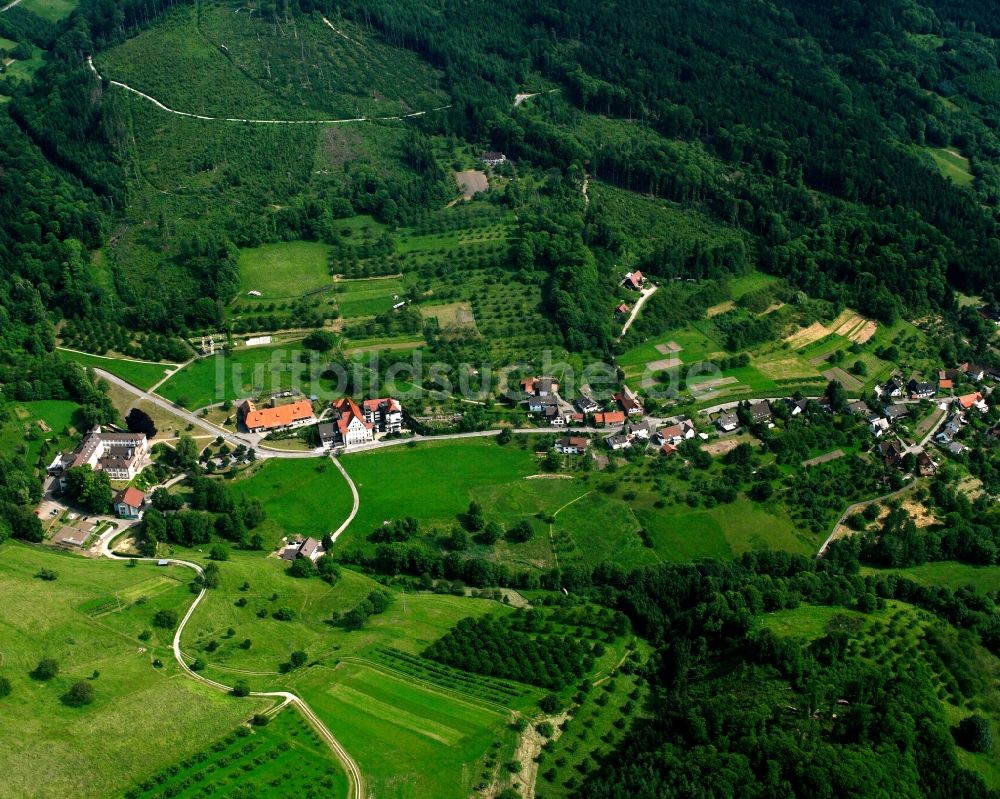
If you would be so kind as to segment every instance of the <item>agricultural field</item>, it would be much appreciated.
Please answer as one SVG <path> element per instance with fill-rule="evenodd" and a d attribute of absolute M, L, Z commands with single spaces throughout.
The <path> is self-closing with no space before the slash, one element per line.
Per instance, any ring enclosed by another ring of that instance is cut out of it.
<path fill-rule="evenodd" d="M 11 696 L 3 700 L 4 725 L 0 725 L 0 745 L 4 752 L 4 779 L 0 796 L 33 796 L 57 799 L 70 795 L 98 799 L 123 792 L 132 778 L 148 774 L 188 756 L 229 731 L 265 705 L 250 699 L 237 701 L 181 677 L 169 650 L 170 632 L 153 627 L 150 620 L 158 609 L 182 610 L 190 602 L 189 573 L 142 564 L 131 568 L 124 562 L 98 561 L 7 542 L 0 547 L 0 673 L 14 684 Z M 59 697 L 76 681 L 89 682 L 96 693 L 92 704 L 77 708 L 64 705 Z M 35 680 L 27 675 L 44 656 L 57 660 L 59 675 L 50 681 Z M 79 742 L 100 740 L 101 758 Z M 56 580 L 41 580 L 35 576 L 41 568 L 54 571 Z M 145 629 L 154 631 L 149 641 L 138 638 Z"/>
<path fill-rule="evenodd" d="M 268 516 L 257 531 L 276 540 L 283 535 L 299 535 L 319 538 L 336 530 L 349 514 L 352 506 L 352 496 L 344 478 L 328 458 L 309 459 L 271 459 L 254 467 L 252 476 L 239 478 L 227 483 L 235 499 L 253 498 L 260 501 Z"/>
<path fill-rule="evenodd" d="M 347 777 L 326 744 L 295 709 L 281 711 L 265 726 L 239 727 L 233 732 L 183 760 L 148 778 L 122 794 L 122 799 L 152 799 L 166 795 L 187 799 L 221 799 L 232 796 L 234 786 L 241 793 L 264 799 L 278 799 L 289 796 L 322 795 L 331 799 L 342 799 L 348 795 Z"/>
<path fill-rule="evenodd" d="M 320 375 L 328 362 L 317 353 L 311 352 L 296 343 L 237 349 L 228 355 L 218 352 L 213 356 L 198 359 L 176 373 L 159 388 L 157 393 L 169 400 L 185 407 L 193 409 L 230 400 L 285 390 L 297 390 L 306 395 L 320 392 Z"/>
<path fill-rule="evenodd" d="M 239 299 L 251 308 L 280 299 L 297 298 L 332 286 L 329 270 L 329 247 L 319 242 L 295 241 L 262 245 L 258 247 L 241 249 L 239 258 L 240 278 Z M 249 291 L 260 291 L 261 297 L 247 297 Z"/>
<path fill-rule="evenodd" d="M 78 363 L 87 368 L 98 368 L 107 371 L 141 389 L 146 390 L 160 381 L 178 367 L 178 364 L 166 363 L 153 363 L 131 359 L 100 356 L 91 354 L 60 349 L 60 357 Z"/>

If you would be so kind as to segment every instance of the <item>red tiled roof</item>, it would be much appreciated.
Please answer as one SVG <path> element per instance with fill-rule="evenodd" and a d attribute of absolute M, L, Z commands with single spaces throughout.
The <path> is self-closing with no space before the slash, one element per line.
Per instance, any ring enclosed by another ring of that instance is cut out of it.
<path fill-rule="evenodd" d="M 344 397 L 333 404 L 334 410 L 340 413 L 340 418 L 336 421 L 341 434 L 346 434 L 349 426 L 353 418 L 359 419 L 367 429 L 372 429 L 372 425 L 364 421 L 364 418 L 356 403 L 349 397 Z"/>
<path fill-rule="evenodd" d="M 599 425 L 608 425 L 624 423 L 626 417 L 624 413 L 620 411 L 615 411 L 609 412 L 595 414 L 595 423 Z"/>
<path fill-rule="evenodd" d="M 363 401 L 364 410 L 377 411 L 383 403 L 387 404 L 388 408 L 390 412 L 397 412 L 401 410 L 401 406 L 397 400 L 390 398 L 378 398 L 374 399 L 367 399 Z"/>
<path fill-rule="evenodd" d="M 245 424 L 248 429 L 264 428 L 268 429 L 285 426 L 294 422 L 313 417 L 311 401 L 305 400 L 298 402 L 273 408 L 257 409 L 251 403 L 245 418 Z"/>
<path fill-rule="evenodd" d="M 115 504 L 119 504 L 123 503 L 134 508 L 141 508 L 146 499 L 145 495 L 142 491 L 130 486 L 119 493 L 115 500 Z"/>
<path fill-rule="evenodd" d="M 981 392 L 976 392 L 976 393 L 965 395 L 958 398 L 958 401 L 961 406 L 966 409 L 970 408 L 983 399 Z"/>
<path fill-rule="evenodd" d="M 943 389 L 950 389 L 954 387 L 953 380 L 946 378 L 941 378 L 939 381 L 939 387 Z"/>

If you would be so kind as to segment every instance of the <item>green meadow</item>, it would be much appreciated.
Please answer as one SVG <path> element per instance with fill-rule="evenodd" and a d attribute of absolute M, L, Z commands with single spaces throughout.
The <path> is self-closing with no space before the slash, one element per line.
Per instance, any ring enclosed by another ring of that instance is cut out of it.
<path fill-rule="evenodd" d="M 950 178 L 957 186 L 971 186 L 975 179 L 970 168 L 969 159 L 952 149 L 927 147 L 923 148 L 931 157 L 943 176 Z"/>
<path fill-rule="evenodd" d="M 300 534 L 319 538 L 337 529 L 350 513 L 352 506 L 352 496 L 344 478 L 328 458 L 313 458 L 279 459 L 275 458 L 258 465 L 251 477 L 241 477 L 228 484 L 235 499 L 254 498 L 260 500 L 268 516 L 258 530 L 276 540 L 282 535 Z"/>
<path fill-rule="evenodd" d="M 332 287 L 332 281 L 329 273 L 328 246 L 318 242 L 294 241 L 262 245 L 258 247 L 241 249 L 239 258 L 240 278 L 239 298 L 251 307 L 280 299 L 296 298 L 325 287 Z M 249 291 L 261 291 L 261 297 L 247 297 Z"/>
<path fill-rule="evenodd" d="M 0 796 L 61 799 L 67 796 L 102 798 L 124 791 L 131 779 L 145 776 L 197 751 L 227 732 L 263 705 L 253 700 L 236 700 L 193 683 L 179 672 L 169 650 L 170 632 L 152 628 L 151 619 L 159 608 L 182 610 L 191 602 L 187 571 L 90 559 L 12 543 L 0 545 L 0 674 L 12 681 L 12 694 L 1 701 L 0 749 L 4 752 L 4 774 Z M 94 703 L 80 708 L 65 707 L 58 698 L 76 681 L 88 681 L 96 691 Z M 28 674 L 45 656 L 59 662 L 59 675 L 47 683 L 33 679 Z M 42 567 L 56 572 L 55 581 L 43 581 L 34 576 Z M 147 642 L 137 637 L 145 630 L 157 630 Z M 89 742 L 100 742 L 100 757 Z"/>
<path fill-rule="evenodd" d="M 140 361 L 124 358 L 118 358 L 106 357 L 60 349 L 59 353 L 61 358 L 78 363 L 85 367 L 102 369 L 124 380 L 141 389 L 148 389 L 164 378 L 170 370 L 177 368 L 176 364 L 166 363 L 160 364 Z"/>
<path fill-rule="evenodd" d="M 23 0 L 19 5 L 20 9 L 34 14 L 50 22 L 58 22 L 68 16 L 78 4 L 73 0 Z"/>

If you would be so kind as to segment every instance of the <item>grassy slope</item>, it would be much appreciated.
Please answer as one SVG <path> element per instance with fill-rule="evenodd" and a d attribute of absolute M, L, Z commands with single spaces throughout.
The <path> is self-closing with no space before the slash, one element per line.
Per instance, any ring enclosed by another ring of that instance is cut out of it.
<path fill-rule="evenodd" d="M 13 694 L 2 702 L 4 722 L 0 727 L 0 747 L 4 752 L 4 778 L 0 785 L 0 797 L 104 797 L 124 788 L 130 776 L 143 775 L 192 752 L 228 731 L 260 705 L 252 700 L 238 702 L 198 686 L 180 675 L 168 650 L 169 633 L 158 633 L 146 644 L 136 638 L 160 607 L 183 609 L 190 601 L 186 572 L 90 560 L 7 543 L 0 548 L 0 672 L 13 682 Z M 95 703 L 82 709 L 65 708 L 57 699 L 73 682 L 90 677 L 96 669 L 101 676 L 93 682 L 97 696 Z M 150 596 L 145 604 L 93 618 L 80 611 L 81 605 L 117 595 L 124 600 Z M 61 675 L 49 683 L 39 683 L 26 676 L 41 657 L 55 657 L 60 663 Z M 59 577 L 48 583 L 32 577 L 40 567 L 53 568 Z M 159 657 L 165 666 L 158 670 L 151 665 L 152 657 Z"/>
<path fill-rule="evenodd" d="M 161 380 L 174 365 L 166 363 L 162 364 L 149 363 L 122 358 L 99 357 L 95 355 L 59 350 L 61 358 L 79 363 L 88 368 L 99 368 L 111 373 L 142 389 L 147 389 Z"/>
<path fill-rule="evenodd" d="M 295 241 L 268 244 L 255 248 L 241 249 L 239 261 L 241 280 L 239 295 L 244 298 L 248 291 L 254 290 L 262 292 L 261 303 L 301 296 L 310 291 L 330 284 L 327 245 L 316 242 Z"/>
<path fill-rule="evenodd" d="M 327 458 L 311 459 L 274 459 L 264 463 L 252 477 L 230 482 L 234 498 L 253 497 L 261 500 L 268 517 L 259 529 L 264 535 L 299 534 L 319 537 L 334 530 L 347 518 L 352 506 L 352 496 L 342 475 Z"/>

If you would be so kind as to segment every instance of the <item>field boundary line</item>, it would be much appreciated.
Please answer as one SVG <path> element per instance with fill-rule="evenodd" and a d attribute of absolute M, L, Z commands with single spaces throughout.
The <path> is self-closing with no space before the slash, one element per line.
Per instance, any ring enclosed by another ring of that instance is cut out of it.
<path fill-rule="evenodd" d="M 457 701 L 482 707 L 498 714 L 516 717 L 520 714 L 510 707 L 484 699 L 460 690 L 445 687 L 418 677 L 413 676 L 394 668 L 360 656 L 344 656 L 339 658 L 340 662 L 360 664 L 386 673 L 403 680 L 413 682 L 426 687 L 431 693 L 448 694 L 455 694 Z"/>

